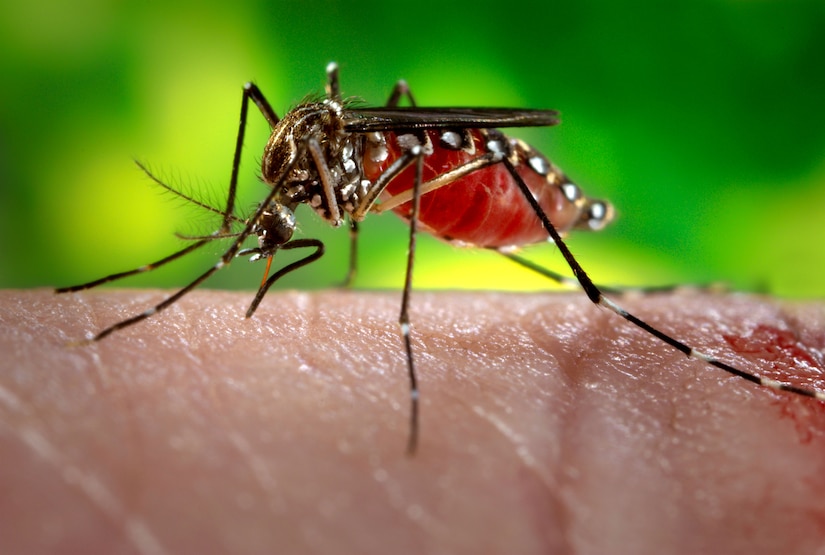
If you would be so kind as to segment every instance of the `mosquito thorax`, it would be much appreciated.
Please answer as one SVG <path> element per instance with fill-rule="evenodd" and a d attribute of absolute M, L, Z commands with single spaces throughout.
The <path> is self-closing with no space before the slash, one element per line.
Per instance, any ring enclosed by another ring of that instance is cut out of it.
<path fill-rule="evenodd" d="M 275 127 L 265 148 L 262 163 L 262 178 L 268 185 L 282 188 L 277 196 L 283 203 L 293 209 L 299 204 L 307 204 L 329 223 L 337 227 L 343 223 L 343 211 L 349 211 L 356 204 L 358 192 L 362 189 L 362 170 L 359 162 L 363 147 L 361 138 L 344 131 L 343 107 L 340 101 L 327 99 L 321 102 L 306 103 L 289 112 Z M 330 206 L 323 200 L 330 197 L 325 192 L 322 170 L 338 206 Z"/>

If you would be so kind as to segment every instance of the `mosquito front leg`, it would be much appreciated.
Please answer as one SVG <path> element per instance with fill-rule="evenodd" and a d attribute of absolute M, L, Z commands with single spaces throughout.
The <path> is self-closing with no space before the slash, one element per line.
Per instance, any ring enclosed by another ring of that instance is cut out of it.
<path fill-rule="evenodd" d="M 238 131 L 234 153 L 226 208 L 223 213 L 224 217 L 221 227 L 221 231 L 228 231 L 232 219 L 234 215 L 234 207 L 237 191 L 237 186 L 241 156 L 246 127 L 249 99 L 253 101 L 273 129 L 279 123 L 279 118 L 260 90 L 254 83 L 248 82 L 243 87 L 242 103 Z"/>
<path fill-rule="evenodd" d="M 234 239 L 231 245 L 222 255 L 219 261 L 187 285 L 154 306 L 139 314 L 116 323 L 104 329 L 94 336 L 88 341 L 98 341 L 112 333 L 135 324 L 160 312 L 178 300 L 232 261 L 247 238 L 254 233 L 254 222 L 258 222 L 278 191 L 278 188 L 272 188 L 250 219 L 244 229 L 239 233 L 231 235 Z M 233 162 L 233 169 L 229 192 L 227 209 L 223 213 L 224 219 L 221 231 L 215 232 L 214 238 L 222 238 L 224 227 L 228 231 L 230 224 L 237 219 L 233 213 L 238 170 L 248 108 L 248 102 L 250 98 L 256 103 L 268 121 L 277 123 L 277 117 L 255 85 L 248 83 L 244 88 L 240 125 Z M 191 252 L 211 240 L 211 238 L 200 240 L 192 245 L 151 265 L 145 266 L 132 271 L 114 275 L 82 286 L 71 288 L 59 289 L 58 292 L 78 290 L 137 273 L 151 270 Z M 294 161 L 284 166 L 280 179 L 292 169 Z M 303 146 L 297 153 L 299 157 L 304 154 Z"/>
<path fill-rule="evenodd" d="M 234 208 L 241 151 L 245 132 L 249 99 L 253 100 L 272 126 L 279 121 L 277 116 L 256 85 L 248 83 L 244 86 L 238 135 L 236 142 L 226 208 L 222 211 L 217 210 L 175 190 L 164 183 L 150 172 L 146 167 L 138 162 L 138 166 L 154 181 L 167 190 L 199 206 L 218 212 L 222 215 L 222 222 L 220 228 L 210 236 L 202 238 L 191 245 L 157 261 L 132 270 L 113 274 L 84 284 L 56 289 L 57 293 L 73 292 L 91 288 L 109 282 L 154 270 L 162 266 L 196 250 L 211 240 L 221 238 L 228 235 L 232 223 L 240 220 L 234 215 Z M 139 318 L 133 318 L 120 323 L 118 328 L 105 330 L 93 339 L 98 340 L 111 332 L 136 322 L 148 316 L 146 313 Z"/>

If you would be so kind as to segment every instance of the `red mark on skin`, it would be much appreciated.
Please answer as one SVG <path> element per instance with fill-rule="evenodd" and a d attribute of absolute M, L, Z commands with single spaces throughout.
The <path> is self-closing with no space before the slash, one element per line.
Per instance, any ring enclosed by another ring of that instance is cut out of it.
<path fill-rule="evenodd" d="M 733 350 L 759 362 L 761 366 L 760 376 L 766 377 L 810 388 L 821 389 L 825 383 L 824 354 L 822 350 L 811 347 L 802 342 L 794 331 L 761 324 L 750 333 L 744 336 L 724 335 L 725 340 Z M 793 421 L 803 443 L 810 443 L 814 437 L 825 437 L 825 403 L 811 399 L 786 393 L 778 393 L 777 403 L 779 403 L 781 415 Z"/>
<path fill-rule="evenodd" d="M 744 336 L 725 335 L 724 338 L 733 350 L 741 354 L 751 355 L 766 362 L 771 362 L 771 367 L 781 373 L 800 366 L 817 370 L 822 374 L 821 360 L 817 362 L 816 358 L 821 359 L 821 353 L 815 358 L 812 351 L 802 343 L 794 332 L 777 328 L 769 325 L 759 324 L 751 334 Z"/>

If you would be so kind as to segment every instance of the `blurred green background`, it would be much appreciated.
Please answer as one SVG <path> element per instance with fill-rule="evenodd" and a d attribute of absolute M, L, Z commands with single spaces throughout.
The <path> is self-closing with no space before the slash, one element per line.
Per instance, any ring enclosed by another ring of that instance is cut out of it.
<path fill-rule="evenodd" d="M 407 78 L 420 105 L 463 105 L 556 108 L 563 113 L 562 127 L 515 131 L 542 150 L 592 195 L 611 199 L 617 208 L 618 220 L 605 232 L 570 236 L 569 244 L 597 282 L 632 284 L 726 282 L 739 289 L 770 291 L 784 296 L 815 297 L 825 292 L 825 1 L 713 0 L 662 2 L 565 2 L 518 3 L 374 2 L 347 3 L 262 1 L 149 3 L 96 0 L 3 3 L 0 12 L 0 287 L 66 286 L 154 261 L 182 246 L 173 232 L 206 233 L 214 229 L 214 219 L 162 193 L 131 162 L 138 158 L 173 185 L 220 205 L 228 181 L 243 82 L 254 79 L 281 115 L 308 94 L 322 92 L 326 63 L 339 61 L 344 94 L 383 104 L 395 80 Z M 418 252 L 416 280 L 418 287 L 541 288 L 547 284 L 492 253 L 462 250 L 426 239 Z M 400 287 L 406 238 L 404 224 L 391 215 L 369 217 L 363 224 L 358 287 Z M 283 280 L 286 287 L 326 287 L 340 282 L 346 272 L 347 232 L 327 228 L 308 210 L 298 215 L 302 234 L 326 240 L 329 251 L 321 261 Z M 256 176 L 268 128 L 256 111 L 245 143 L 241 207 L 248 211 L 266 192 Z M 123 282 L 121 286 L 180 286 L 209 266 L 220 248 L 151 274 Z M 239 261 L 210 281 L 208 286 L 255 289 L 264 265 Z M 559 270 L 564 266 L 551 246 L 530 249 L 531 257 Z"/>

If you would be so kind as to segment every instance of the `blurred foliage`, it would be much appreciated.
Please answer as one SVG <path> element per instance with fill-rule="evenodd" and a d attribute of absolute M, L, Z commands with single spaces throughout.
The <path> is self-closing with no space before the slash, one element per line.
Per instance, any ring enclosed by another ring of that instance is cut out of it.
<path fill-rule="evenodd" d="M 161 193 L 130 161 L 137 157 L 173 185 L 220 204 L 228 181 L 243 82 L 254 79 L 280 114 L 323 86 L 325 64 L 339 61 L 344 92 L 380 105 L 397 79 L 406 78 L 421 105 L 478 105 L 556 108 L 564 114 L 561 128 L 518 130 L 592 194 L 613 200 L 620 217 L 608 231 L 570 236 L 568 243 L 597 282 L 635 284 L 724 282 L 740 288 L 794 296 L 822 296 L 825 265 L 825 109 L 825 4 L 820 0 L 687 0 L 672 2 L 548 2 L 502 11 L 500 3 L 299 2 L 263 1 L 160 3 L 38 0 L 0 5 L 0 272 L 0 287 L 70 285 L 163 258 L 182 244 L 173 234 L 210 232 L 215 219 Z M 416 284 L 422 287 L 542 288 L 547 284 L 491 253 L 463 250 L 425 239 L 417 259 Z M 406 238 L 404 224 L 387 214 L 366 219 L 363 226 L 358 287 L 399 287 L 402 281 Z M 330 250 L 320 262 L 283 280 L 286 287 L 322 287 L 338 284 L 346 272 L 347 231 L 327 229 L 309 210 L 299 214 L 302 234 L 324 238 Z M 265 192 L 256 175 L 268 127 L 255 112 L 245 144 L 241 205 L 248 211 Z M 121 286 L 180 286 L 210 265 L 219 247 Z M 264 266 L 239 260 L 209 283 L 212 287 L 255 288 Z M 551 246 L 530 249 L 531 257 L 559 270 L 564 266 Z"/>

